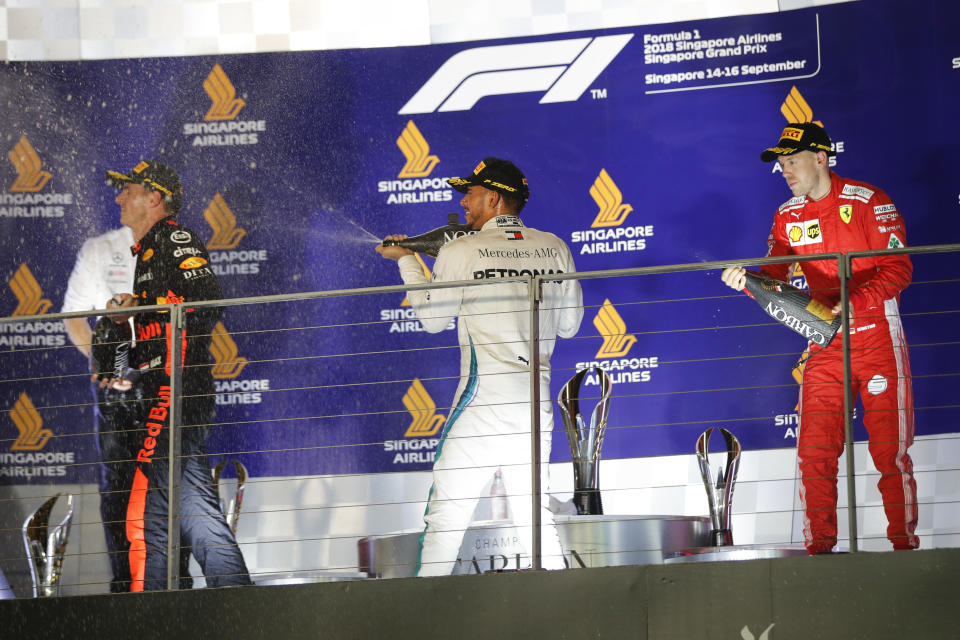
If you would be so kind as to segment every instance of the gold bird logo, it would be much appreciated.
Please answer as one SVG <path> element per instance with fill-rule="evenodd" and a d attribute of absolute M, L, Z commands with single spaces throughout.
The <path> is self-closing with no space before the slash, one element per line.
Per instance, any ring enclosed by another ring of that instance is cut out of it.
<path fill-rule="evenodd" d="M 215 64 L 211 72 L 203 82 L 203 87 L 212 103 L 207 113 L 204 117 L 205 121 L 233 120 L 245 105 L 245 101 L 237 97 L 235 88 L 219 64 Z"/>
<path fill-rule="evenodd" d="M 42 297 L 43 293 L 39 284 L 34 276 L 25 263 L 22 263 L 8 283 L 19 303 L 11 315 L 16 316 L 39 315 L 46 313 L 52 305 L 51 300 Z"/>
<path fill-rule="evenodd" d="M 403 437 L 429 437 L 435 435 L 440 429 L 446 420 L 444 416 L 436 414 L 436 405 L 431 397 L 419 379 L 415 378 L 402 399 L 404 405 L 412 417 L 412 421 Z"/>
<path fill-rule="evenodd" d="M 238 377 L 241 372 L 248 362 L 246 358 L 239 356 L 237 345 L 228 332 L 222 322 L 217 322 L 211 333 L 210 351 L 214 359 L 215 364 L 212 368 L 212 374 L 215 379 L 232 379 Z"/>
<path fill-rule="evenodd" d="M 51 178 L 51 173 L 42 169 L 42 161 L 26 136 L 22 136 L 8 155 L 18 175 L 10 189 L 13 192 L 36 192 L 42 189 Z"/>
<path fill-rule="evenodd" d="M 411 119 L 407 124 L 396 143 L 406 159 L 406 162 L 398 175 L 399 178 L 405 178 L 424 177 L 429 175 L 439 161 L 438 156 L 429 154 L 430 148 L 428 143 Z"/>
<path fill-rule="evenodd" d="M 592 228 L 618 226 L 622 224 L 627 216 L 634 209 L 631 205 L 623 203 L 623 194 L 604 168 L 599 174 L 589 192 L 600 209 L 591 226 Z"/>
<path fill-rule="evenodd" d="M 246 234 L 245 230 L 237 226 L 236 217 L 222 196 L 218 192 L 204 212 L 204 216 L 213 231 L 213 235 L 206 245 L 208 250 L 227 250 L 235 248 Z"/>
<path fill-rule="evenodd" d="M 627 354 L 637 340 L 635 336 L 626 333 L 626 325 L 614 306 L 609 299 L 605 300 L 594 319 L 593 323 L 598 332 L 603 338 L 603 342 L 595 357 L 602 358 L 611 358 L 620 357 Z"/>
<path fill-rule="evenodd" d="M 29 397 L 23 391 L 10 412 L 11 418 L 18 430 L 19 434 L 16 440 L 10 449 L 20 451 L 34 451 L 42 449 L 53 434 L 49 429 L 44 429 L 42 419 Z"/>

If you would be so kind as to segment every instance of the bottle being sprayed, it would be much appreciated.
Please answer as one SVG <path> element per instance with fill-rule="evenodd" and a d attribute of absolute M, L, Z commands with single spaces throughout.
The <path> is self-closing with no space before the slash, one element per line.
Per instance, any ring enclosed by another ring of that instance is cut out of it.
<path fill-rule="evenodd" d="M 440 249 L 447 243 L 457 238 L 476 233 L 469 225 L 459 224 L 459 214 L 451 212 L 448 216 L 448 224 L 419 235 L 399 241 L 387 240 L 383 241 L 383 246 L 400 246 L 415 252 L 427 255 L 432 257 L 436 257 Z"/>
<path fill-rule="evenodd" d="M 814 343 L 825 348 L 839 331 L 842 320 L 840 316 L 834 316 L 830 309 L 791 284 L 762 276 L 748 271 L 746 275 L 745 288 L 771 318 Z"/>

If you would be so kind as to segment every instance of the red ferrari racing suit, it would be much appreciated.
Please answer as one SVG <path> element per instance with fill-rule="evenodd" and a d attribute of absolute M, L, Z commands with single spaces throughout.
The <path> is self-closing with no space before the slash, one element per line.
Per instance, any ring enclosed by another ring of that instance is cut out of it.
<path fill-rule="evenodd" d="M 908 256 L 902 254 L 859 259 L 853 262 L 850 284 L 851 321 L 850 326 L 851 368 L 854 393 L 859 393 L 864 409 L 863 421 L 869 436 L 869 450 L 881 477 L 878 484 L 888 522 L 887 535 L 895 549 L 913 549 L 919 545 L 915 532 L 918 517 L 912 461 L 907 451 L 914 437 L 913 400 L 908 348 L 899 313 L 899 294 L 911 282 L 912 265 Z M 810 357 L 804 369 L 801 390 L 798 456 L 801 480 L 805 546 L 812 553 L 829 552 L 837 541 L 837 462 L 844 448 L 842 362 L 842 341 L 840 333 L 826 349 L 810 344 Z M 799 195 L 779 207 L 768 242 L 770 256 L 903 248 L 906 244 L 905 226 L 898 209 L 883 191 L 868 184 L 839 177 L 831 171 L 831 191 L 819 202 Z M 832 308 L 840 299 L 837 262 L 827 260 L 801 263 L 813 298 Z M 788 263 L 764 266 L 763 273 L 784 281 Z"/>

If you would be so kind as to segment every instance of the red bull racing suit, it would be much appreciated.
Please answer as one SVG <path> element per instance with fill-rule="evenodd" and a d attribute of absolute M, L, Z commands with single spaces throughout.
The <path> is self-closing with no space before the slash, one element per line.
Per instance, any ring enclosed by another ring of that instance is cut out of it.
<path fill-rule="evenodd" d="M 167 313 L 145 312 L 135 315 L 136 344 L 133 360 L 140 369 L 146 407 L 136 455 L 136 470 L 127 511 L 127 534 L 130 544 L 131 591 L 166 588 L 170 382 L 171 362 L 172 339 L 181 340 L 183 358 L 183 375 L 181 487 L 181 544 L 190 549 L 203 571 L 208 586 L 251 584 L 247 569 L 234 537 L 221 513 L 206 454 L 205 441 L 214 416 L 215 404 L 209 350 L 211 330 L 222 310 L 210 307 L 186 311 L 186 333 L 174 338 Z M 137 258 L 133 289 L 141 305 L 147 305 L 219 299 L 222 293 L 202 241 L 191 231 L 179 225 L 173 217 L 158 221 L 132 249 Z"/>

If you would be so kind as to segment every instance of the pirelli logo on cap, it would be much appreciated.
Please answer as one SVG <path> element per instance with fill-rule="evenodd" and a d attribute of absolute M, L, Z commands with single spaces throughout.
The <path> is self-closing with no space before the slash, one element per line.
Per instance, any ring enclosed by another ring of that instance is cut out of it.
<path fill-rule="evenodd" d="M 204 117 L 205 121 L 234 120 L 246 103 L 243 99 L 236 97 L 236 89 L 220 65 L 216 63 L 212 70 L 203 83 L 203 87 L 211 101 L 211 106 Z"/>
<path fill-rule="evenodd" d="M 598 176 L 589 190 L 590 195 L 599 207 L 599 211 L 590 228 L 620 226 L 624 222 L 627 216 L 633 209 L 632 205 L 623 203 L 623 195 L 621 191 L 605 169 L 601 169 Z"/>
<path fill-rule="evenodd" d="M 43 165 L 39 156 L 25 135 L 23 135 L 8 153 L 8 157 L 13 165 L 17 173 L 17 177 L 10 188 L 10 192 L 36 192 L 41 190 L 53 176 L 50 172 L 43 170 Z"/>
<path fill-rule="evenodd" d="M 248 362 L 246 358 L 238 355 L 237 345 L 228 332 L 222 322 L 217 322 L 211 333 L 210 351 L 214 359 L 214 364 L 212 368 L 212 375 L 214 379 L 220 380 L 237 378 Z"/>
<path fill-rule="evenodd" d="M 52 301 L 43 297 L 43 292 L 38 282 L 28 267 L 23 262 L 8 283 L 16 298 L 18 303 L 11 315 L 16 316 L 40 315 L 46 313 L 52 305 Z"/>
<path fill-rule="evenodd" d="M 398 147 L 406 159 L 405 163 L 397 178 L 419 178 L 428 176 L 439 161 L 438 156 L 430 154 L 430 148 L 429 144 L 413 121 L 410 119 L 396 142 Z"/>
<path fill-rule="evenodd" d="M 38 451 L 44 447 L 53 434 L 49 429 L 44 429 L 42 419 L 28 395 L 24 391 L 16 401 L 13 408 L 10 412 L 10 417 L 18 431 L 18 436 L 15 441 L 10 447 L 11 451 Z"/>
<path fill-rule="evenodd" d="M 223 250 L 234 249 L 246 234 L 245 230 L 237 226 L 236 216 L 218 191 L 204 212 L 204 217 L 213 231 L 213 235 L 206 245 L 208 250 Z"/>
<path fill-rule="evenodd" d="M 403 404 L 411 416 L 411 422 L 404 436 L 405 438 L 428 437 L 435 435 L 441 428 L 446 420 L 445 416 L 436 413 L 436 405 L 420 380 L 415 378 L 403 397 Z"/>
<path fill-rule="evenodd" d="M 479 175 L 479 174 L 482 170 L 486 168 L 485 162 L 481 161 L 475 168 L 473 172 L 475 175 Z"/>
<path fill-rule="evenodd" d="M 783 131 L 780 138 L 785 138 L 795 140 L 800 140 L 803 135 L 803 130 L 791 127 L 786 127 Z"/>

